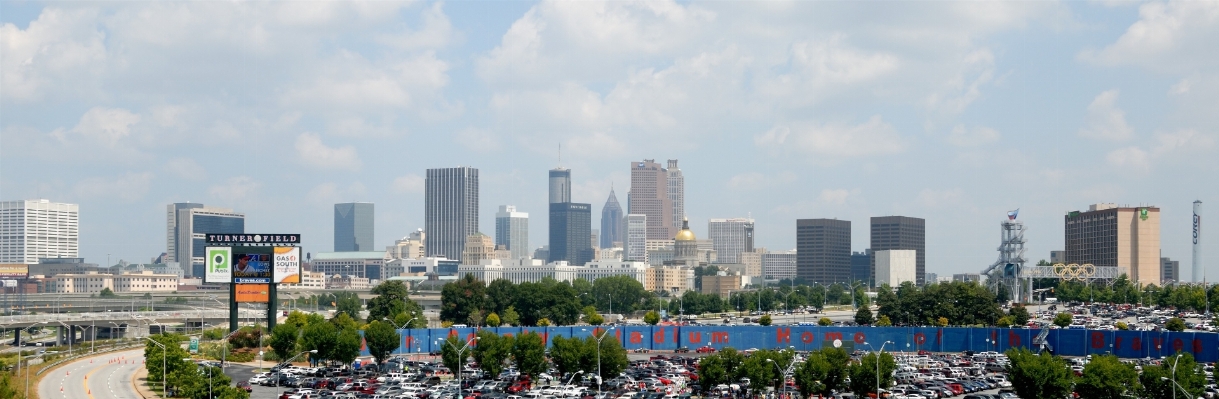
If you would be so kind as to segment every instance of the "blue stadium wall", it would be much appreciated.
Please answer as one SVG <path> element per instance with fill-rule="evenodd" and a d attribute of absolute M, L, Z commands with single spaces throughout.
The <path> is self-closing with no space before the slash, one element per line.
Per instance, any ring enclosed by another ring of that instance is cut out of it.
<path fill-rule="evenodd" d="M 621 326 L 609 331 L 627 349 L 673 350 L 684 345 L 692 350 L 707 345 L 717 349 L 732 347 L 740 350 L 753 348 L 762 349 L 794 348 L 800 351 L 832 346 L 836 340 L 847 350 L 879 348 L 882 342 L 893 341 L 884 348 L 893 351 L 927 350 L 935 352 L 988 351 L 1002 352 L 1017 347 L 1032 349 L 1033 338 L 1041 331 L 1033 329 L 894 327 L 743 326 Z M 1114 353 L 1123 358 L 1157 358 L 1181 351 L 1190 353 L 1200 362 L 1216 362 L 1219 358 L 1219 334 L 1200 332 L 1169 332 L 1056 329 L 1050 331 L 1047 340 L 1056 354 L 1067 356 Z M 449 336 L 472 338 L 477 330 L 473 328 L 399 330 L 402 340 L 399 348 L 392 353 L 426 353 L 439 350 L 441 342 Z M 594 334 L 594 328 L 587 326 L 533 328 L 505 327 L 488 329 L 502 335 L 517 335 L 531 331 L 542 335 L 549 346 L 555 336 L 586 337 Z M 362 355 L 368 355 L 367 349 L 362 346 Z"/>

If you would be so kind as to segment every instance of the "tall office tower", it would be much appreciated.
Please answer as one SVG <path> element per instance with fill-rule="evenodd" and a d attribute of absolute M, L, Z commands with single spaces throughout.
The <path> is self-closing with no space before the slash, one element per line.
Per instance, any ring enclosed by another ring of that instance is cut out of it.
<path fill-rule="evenodd" d="M 653 160 L 645 160 L 641 162 L 632 162 L 631 167 L 631 190 L 628 200 L 629 213 L 647 215 L 647 239 L 658 240 L 665 240 L 672 239 L 676 234 L 678 230 L 674 222 L 672 201 L 668 194 L 668 172 Z"/>
<path fill-rule="evenodd" d="M 871 256 L 872 254 L 870 249 L 866 249 L 865 251 L 857 252 L 852 252 L 851 259 L 851 281 L 866 281 L 870 286 L 873 285 L 871 273 L 872 272 L 871 261 Z"/>
<path fill-rule="evenodd" d="M 549 205 L 550 210 L 549 233 L 549 255 L 548 262 L 566 261 L 571 265 L 581 266 L 593 259 L 593 250 L 591 246 L 591 205 L 579 203 L 553 203 Z"/>
<path fill-rule="evenodd" d="M 732 264 L 741 263 L 740 254 L 746 252 L 752 252 L 754 248 L 754 220 L 743 218 L 732 218 L 728 219 L 710 219 L 708 223 L 708 237 L 712 242 L 713 248 L 717 253 L 718 262 Z"/>
<path fill-rule="evenodd" d="M 797 276 L 810 283 L 815 282 L 825 284 L 850 282 L 851 272 L 851 222 L 837 219 L 797 219 Z"/>
<path fill-rule="evenodd" d="M 797 277 L 797 268 L 798 254 L 796 250 L 791 250 L 784 252 L 764 253 L 760 255 L 764 278 L 767 280 L 774 280 L 793 279 Z"/>
<path fill-rule="evenodd" d="M 549 171 L 549 203 L 566 203 L 571 202 L 571 173 L 570 169 L 564 169 L 559 167 Z"/>
<path fill-rule="evenodd" d="M 920 218 L 897 216 L 871 217 L 870 248 L 873 253 L 884 250 L 916 250 L 916 285 L 925 285 L 925 220 Z M 871 261 L 871 280 L 880 283 L 875 277 L 876 262 L 874 254 Z"/>
<path fill-rule="evenodd" d="M 495 245 L 492 238 L 481 233 L 477 233 L 467 238 L 461 259 L 461 264 L 466 265 L 480 265 L 485 260 L 494 258 Z"/>
<path fill-rule="evenodd" d="M 0 201 L 0 263 L 12 263 L 39 264 L 39 258 L 79 258 L 79 204 L 55 203 L 42 199 L 38 200 Z"/>
<path fill-rule="evenodd" d="M 495 246 L 503 245 L 510 250 L 512 259 L 528 258 L 530 254 L 528 242 L 528 213 L 517 211 L 515 206 L 511 205 L 500 205 L 499 211 L 496 215 L 496 225 Z"/>
<path fill-rule="evenodd" d="M 184 203 L 175 203 L 167 205 L 167 231 L 175 236 L 171 240 L 167 240 L 167 256 L 168 261 L 178 263 L 188 277 L 202 277 L 203 272 L 206 243 L 206 234 L 245 234 L 244 225 L 245 215 L 226 208 L 207 207 L 202 204 Z"/>
<path fill-rule="evenodd" d="M 1165 284 L 1179 281 L 1179 271 L 1180 273 L 1179 261 L 1175 261 L 1163 256 L 1161 259 L 1161 284 Z"/>
<path fill-rule="evenodd" d="M 600 229 L 592 229 L 590 232 L 590 246 L 596 249 L 600 249 Z"/>
<path fill-rule="evenodd" d="M 425 245 L 427 257 L 442 256 L 452 260 L 459 260 L 468 236 L 478 233 L 479 213 L 479 186 L 478 169 L 470 167 L 428 169 L 426 174 L 425 193 L 425 230 L 428 236 Z"/>
<path fill-rule="evenodd" d="M 1160 285 L 1160 210 L 1156 207 L 1120 207 L 1114 204 L 1093 204 L 1087 212 L 1073 211 L 1064 215 L 1066 261 L 1070 263 L 1119 267 L 1118 272 L 1126 274 L 1131 282 Z"/>
<path fill-rule="evenodd" d="M 601 217 L 600 248 L 611 248 L 616 247 L 615 242 L 625 242 L 623 225 L 624 221 L 624 213 L 617 200 L 613 189 L 611 187 L 611 191 L 603 209 Z"/>
<path fill-rule="evenodd" d="M 374 203 L 356 202 L 354 203 L 340 203 L 334 205 L 334 252 L 374 251 Z"/>
<path fill-rule="evenodd" d="M 626 222 L 624 247 L 625 261 L 631 261 L 648 262 L 647 247 L 647 216 L 640 214 L 628 214 L 625 219 Z"/>
<path fill-rule="evenodd" d="M 669 199 L 672 204 L 672 210 L 673 226 L 681 226 L 686 217 L 684 210 L 684 178 L 681 171 L 678 167 L 678 160 L 667 160 L 667 191 Z"/>

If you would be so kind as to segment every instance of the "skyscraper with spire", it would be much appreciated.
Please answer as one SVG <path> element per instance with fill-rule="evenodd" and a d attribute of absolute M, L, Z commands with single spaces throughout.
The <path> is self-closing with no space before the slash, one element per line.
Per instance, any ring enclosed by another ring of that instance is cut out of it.
<path fill-rule="evenodd" d="M 624 218 L 624 214 L 613 189 L 611 186 L 611 191 L 602 211 L 601 219 L 600 248 L 612 248 L 621 245 L 625 240 L 625 233 L 623 228 Z M 620 243 L 615 246 L 615 242 Z"/>

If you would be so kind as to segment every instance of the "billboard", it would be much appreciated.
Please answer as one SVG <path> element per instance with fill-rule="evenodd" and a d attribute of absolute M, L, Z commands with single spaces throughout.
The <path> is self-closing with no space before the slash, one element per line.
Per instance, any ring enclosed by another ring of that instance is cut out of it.
<path fill-rule="evenodd" d="M 301 276 L 300 267 L 300 247 L 275 247 L 274 252 L 273 269 L 274 269 L 272 282 L 276 283 L 299 284 Z"/>
<path fill-rule="evenodd" d="M 269 284 L 272 278 L 273 248 L 269 247 L 233 247 L 231 260 L 232 270 L 232 282 L 240 284 Z"/>
<path fill-rule="evenodd" d="M 0 264 L 0 278 L 11 278 L 24 279 L 28 278 L 28 265 L 24 264 Z"/>
<path fill-rule="evenodd" d="M 205 269 L 204 282 L 209 283 L 230 283 L 232 278 L 231 273 L 231 247 L 207 247 L 205 251 L 207 255 L 205 262 Z"/>
<path fill-rule="evenodd" d="M 269 284 L 236 284 L 234 285 L 236 292 L 236 302 L 241 303 L 269 303 Z"/>
<path fill-rule="evenodd" d="M 291 245 L 300 243 L 300 234 L 206 234 L 205 239 L 208 244 L 234 245 L 249 244 L 287 244 Z"/>

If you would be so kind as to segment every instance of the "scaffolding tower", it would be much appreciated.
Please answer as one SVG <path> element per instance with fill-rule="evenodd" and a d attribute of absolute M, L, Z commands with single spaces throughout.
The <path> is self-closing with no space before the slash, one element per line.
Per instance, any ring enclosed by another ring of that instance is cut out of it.
<path fill-rule="evenodd" d="M 981 273 L 987 276 L 987 284 L 997 292 L 1000 287 L 1006 287 L 1012 296 L 1012 300 L 1018 303 L 1032 300 L 1032 286 L 1031 281 L 1025 281 L 1025 284 L 1021 284 L 1021 279 L 1030 280 L 1024 271 L 1026 261 L 1024 245 L 1026 241 L 1024 237 L 1025 227 L 1022 222 L 1017 220 L 1018 209 L 1007 213 L 1007 220 L 1001 221 L 1001 242 L 998 248 L 999 258 Z"/>

